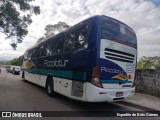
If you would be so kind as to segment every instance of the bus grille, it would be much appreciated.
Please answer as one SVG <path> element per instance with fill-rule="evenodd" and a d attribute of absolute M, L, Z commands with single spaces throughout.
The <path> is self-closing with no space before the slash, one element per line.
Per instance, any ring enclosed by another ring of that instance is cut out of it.
<path fill-rule="evenodd" d="M 105 52 L 104 53 L 106 58 L 111 59 L 118 61 L 124 62 L 133 63 L 134 59 L 135 56 L 132 54 L 120 51 L 112 49 L 106 48 L 105 47 Z"/>

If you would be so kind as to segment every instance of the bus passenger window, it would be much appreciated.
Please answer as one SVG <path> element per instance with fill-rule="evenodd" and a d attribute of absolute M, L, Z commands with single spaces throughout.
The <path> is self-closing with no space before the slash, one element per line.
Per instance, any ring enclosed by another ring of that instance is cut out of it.
<path fill-rule="evenodd" d="M 62 54 L 63 52 L 63 48 L 64 40 L 64 36 L 62 36 L 58 38 L 57 43 L 57 47 L 56 51 L 57 49 L 56 54 Z"/>
<path fill-rule="evenodd" d="M 42 57 L 46 55 L 45 47 L 44 44 L 40 46 L 40 57 Z"/>
<path fill-rule="evenodd" d="M 50 47 L 51 51 L 51 55 L 56 55 L 57 49 L 56 51 L 57 47 L 56 49 L 57 43 L 56 45 L 57 41 L 56 39 L 53 39 L 51 43 L 51 47 L 50 45 L 51 49 Z"/>
<path fill-rule="evenodd" d="M 67 52 L 70 52 L 75 49 L 74 48 L 75 34 L 73 33 L 68 33 L 66 36 L 65 41 L 66 39 L 65 43 L 65 47 L 64 45 L 65 48 L 64 50 L 67 54 Z"/>
<path fill-rule="evenodd" d="M 32 59 L 35 58 L 35 47 L 32 51 L 31 59 L 32 57 Z"/>
<path fill-rule="evenodd" d="M 36 58 L 40 57 L 40 53 L 39 49 L 41 48 L 37 47 L 39 48 L 35 48 L 35 58 Z"/>
<path fill-rule="evenodd" d="M 31 57 L 32 53 L 33 52 L 29 51 L 27 56 L 27 60 L 31 60 Z"/>
<path fill-rule="evenodd" d="M 51 42 L 48 42 L 46 45 L 46 56 L 51 56 L 52 55 L 51 46 Z"/>
<path fill-rule="evenodd" d="M 86 25 L 82 27 L 77 30 L 77 36 L 75 40 L 75 48 L 76 48 L 84 44 L 87 39 L 88 25 Z"/>
<path fill-rule="evenodd" d="M 27 60 L 28 53 L 27 51 L 24 55 L 24 60 Z"/>

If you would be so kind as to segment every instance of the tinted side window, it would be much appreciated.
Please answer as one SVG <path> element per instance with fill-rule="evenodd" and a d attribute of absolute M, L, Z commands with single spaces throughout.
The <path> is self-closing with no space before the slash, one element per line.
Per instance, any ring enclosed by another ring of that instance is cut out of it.
<path fill-rule="evenodd" d="M 82 27 L 77 30 L 76 33 L 75 45 L 75 49 L 76 48 L 84 44 L 87 39 L 88 29 L 88 25 L 86 25 Z"/>
<path fill-rule="evenodd" d="M 67 33 L 65 39 L 64 51 L 67 53 L 67 52 L 71 52 L 73 49 L 74 51 L 75 45 L 74 46 L 75 42 L 75 33 L 74 32 L 72 33 Z"/>
<path fill-rule="evenodd" d="M 38 48 L 33 48 L 31 51 L 31 56 L 32 60 L 33 58 L 37 58 L 37 54 L 36 49 Z"/>
<path fill-rule="evenodd" d="M 51 55 L 56 55 L 57 49 L 56 51 L 57 47 L 56 49 L 57 45 L 57 39 L 53 38 L 52 39 L 51 44 L 50 48 L 51 46 Z"/>
<path fill-rule="evenodd" d="M 66 53 L 71 52 L 77 48 L 81 47 L 86 42 L 88 33 L 88 25 L 85 25 L 81 27 L 76 29 L 75 31 L 69 32 L 66 34 L 64 48 L 64 52 Z"/>
<path fill-rule="evenodd" d="M 27 59 L 30 60 L 32 55 L 32 51 L 30 51 L 32 50 L 28 51 Z"/>
<path fill-rule="evenodd" d="M 35 55 L 34 53 L 35 58 L 41 57 L 40 56 L 40 47 L 36 47 L 38 48 L 35 48 Z"/>
<path fill-rule="evenodd" d="M 24 60 L 27 60 L 28 53 L 27 51 L 24 55 Z"/>
<path fill-rule="evenodd" d="M 64 41 L 65 38 L 64 37 L 66 36 L 62 35 L 64 36 L 60 36 L 57 40 L 57 45 L 56 54 L 62 54 L 63 53 L 63 49 Z"/>
<path fill-rule="evenodd" d="M 46 46 L 47 45 L 44 44 L 40 45 L 40 57 L 42 57 L 46 55 L 46 49 L 45 51 L 46 47 Z"/>
<path fill-rule="evenodd" d="M 51 43 L 51 41 L 49 41 L 48 43 L 47 41 L 46 48 L 46 56 L 51 56 L 52 55 L 52 51 L 51 46 L 52 48 Z"/>
<path fill-rule="evenodd" d="M 31 58 L 35 58 L 35 50 L 37 48 L 34 48 L 33 50 L 32 48 L 32 53 Z"/>

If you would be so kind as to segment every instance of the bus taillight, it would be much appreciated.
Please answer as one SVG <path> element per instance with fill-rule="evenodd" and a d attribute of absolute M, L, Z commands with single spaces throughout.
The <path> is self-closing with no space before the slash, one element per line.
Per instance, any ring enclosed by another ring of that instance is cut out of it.
<path fill-rule="evenodd" d="M 103 88 L 100 78 L 100 66 L 98 65 L 94 67 L 92 71 L 92 76 L 91 83 L 98 87 Z"/>

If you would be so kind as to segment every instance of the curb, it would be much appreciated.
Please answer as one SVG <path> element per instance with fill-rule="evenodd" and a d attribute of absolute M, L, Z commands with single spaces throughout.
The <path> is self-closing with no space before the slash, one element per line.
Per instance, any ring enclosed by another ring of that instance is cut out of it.
<path fill-rule="evenodd" d="M 137 104 L 130 101 L 119 101 L 121 102 L 116 102 L 119 104 L 132 107 L 145 111 L 152 112 L 150 113 L 155 112 L 159 112 L 159 110 L 152 108 L 147 107 L 142 105 Z"/>

